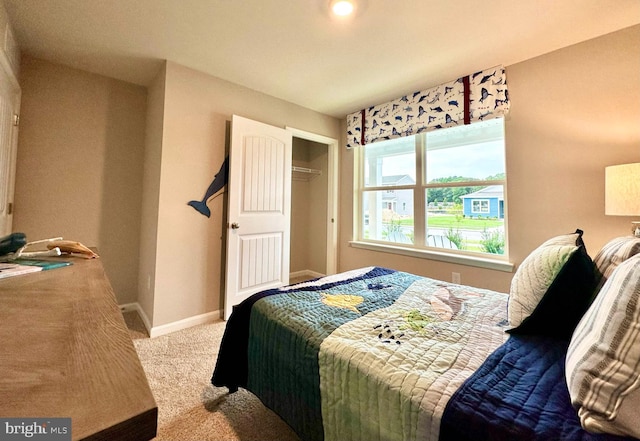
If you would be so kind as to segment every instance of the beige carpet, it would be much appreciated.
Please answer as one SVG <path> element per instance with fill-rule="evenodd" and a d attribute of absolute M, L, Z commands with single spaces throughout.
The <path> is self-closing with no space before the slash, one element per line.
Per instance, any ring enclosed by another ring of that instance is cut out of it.
<path fill-rule="evenodd" d="M 212 324 L 202 325 L 151 339 L 143 335 L 133 333 L 135 346 L 149 381 L 150 386 L 159 408 L 157 441 L 210 441 L 255 440 L 300 441 L 295 433 L 280 418 L 267 408 L 252 394 L 243 389 L 229 395 L 226 388 L 214 388 L 210 382 L 224 328 L 225 322 L 220 321 Z"/>

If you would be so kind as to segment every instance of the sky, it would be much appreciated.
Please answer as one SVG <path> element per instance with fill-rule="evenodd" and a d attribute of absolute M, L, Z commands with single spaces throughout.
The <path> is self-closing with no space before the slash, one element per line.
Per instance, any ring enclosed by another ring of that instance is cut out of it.
<path fill-rule="evenodd" d="M 479 144 L 428 151 L 427 166 L 428 181 L 439 178 L 454 176 L 461 176 L 480 179 L 505 172 L 504 149 L 502 140 Z M 382 175 L 387 176 L 392 175 L 409 174 L 415 181 L 415 168 L 414 153 L 409 154 L 384 157 Z"/>

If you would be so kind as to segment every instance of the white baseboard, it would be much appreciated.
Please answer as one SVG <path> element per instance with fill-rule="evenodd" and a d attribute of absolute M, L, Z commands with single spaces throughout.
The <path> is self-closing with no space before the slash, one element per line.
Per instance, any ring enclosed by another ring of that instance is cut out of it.
<path fill-rule="evenodd" d="M 174 322 L 154 327 L 151 326 L 151 323 L 148 317 L 137 302 L 119 305 L 121 312 L 126 312 L 135 311 L 139 314 L 150 337 L 155 337 L 184 329 L 201 324 L 209 323 L 222 319 L 222 311 L 219 310 L 191 317 Z"/>
<path fill-rule="evenodd" d="M 222 317 L 220 309 L 209 313 L 202 314 L 177 321 L 162 325 L 153 327 L 149 331 L 150 338 L 156 337 L 184 329 L 194 326 L 213 322 L 220 319 Z"/>
<path fill-rule="evenodd" d="M 324 274 L 309 270 L 303 270 L 299 271 L 293 272 L 289 274 L 290 279 L 294 278 L 303 277 L 313 278 L 317 278 L 325 276 L 325 274 Z"/>
<path fill-rule="evenodd" d="M 149 332 L 151 328 L 151 323 L 148 317 L 141 307 L 138 302 L 133 302 L 135 303 L 131 303 L 119 305 L 121 312 L 125 312 L 136 311 L 142 320 L 147 332 Z"/>

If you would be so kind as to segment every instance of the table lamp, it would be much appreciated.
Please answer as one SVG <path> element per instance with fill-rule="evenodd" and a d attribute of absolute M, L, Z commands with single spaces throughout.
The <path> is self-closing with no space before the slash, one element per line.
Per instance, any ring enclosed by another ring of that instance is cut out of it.
<path fill-rule="evenodd" d="M 640 216 L 640 163 L 632 163 L 605 167 L 605 215 L 630 216 Z M 632 224 L 632 231 L 635 236 L 640 237 L 640 221 L 634 221 Z"/>

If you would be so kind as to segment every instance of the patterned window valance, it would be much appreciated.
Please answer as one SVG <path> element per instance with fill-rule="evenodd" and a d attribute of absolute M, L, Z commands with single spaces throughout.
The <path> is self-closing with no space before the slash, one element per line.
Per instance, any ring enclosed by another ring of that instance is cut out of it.
<path fill-rule="evenodd" d="M 407 95 L 395 100 L 353 113 L 347 116 L 347 148 L 400 137 L 413 135 L 426 131 L 500 117 L 507 113 L 510 105 L 507 88 L 505 70 L 503 66 L 498 66 L 426 90 Z"/>

